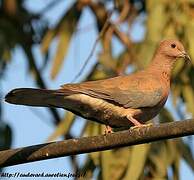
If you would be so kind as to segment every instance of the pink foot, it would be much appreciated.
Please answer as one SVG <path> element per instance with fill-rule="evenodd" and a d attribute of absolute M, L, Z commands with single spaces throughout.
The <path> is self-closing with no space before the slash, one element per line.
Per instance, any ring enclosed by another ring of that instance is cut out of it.
<path fill-rule="evenodd" d="M 144 124 L 141 123 L 132 117 L 131 116 L 127 116 L 127 117 L 131 123 L 132 122 L 134 125 L 135 126 L 140 127 L 144 125 Z"/>
<path fill-rule="evenodd" d="M 105 135 L 111 133 L 113 133 L 112 128 L 110 126 L 106 125 L 105 130 Z"/>
<path fill-rule="evenodd" d="M 135 125 L 129 129 L 134 129 L 142 127 L 146 127 L 154 125 L 151 123 L 147 124 L 143 124 L 138 121 L 132 117 L 131 116 L 127 116 L 127 117 L 129 120 L 131 122 Z"/>

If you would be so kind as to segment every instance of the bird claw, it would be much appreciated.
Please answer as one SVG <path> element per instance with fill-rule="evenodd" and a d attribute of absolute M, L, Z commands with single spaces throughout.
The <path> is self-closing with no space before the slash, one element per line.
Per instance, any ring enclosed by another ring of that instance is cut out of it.
<path fill-rule="evenodd" d="M 105 135 L 111 133 L 113 133 L 112 128 L 110 126 L 106 125 L 104 132 Z"/>
<path fill-rule="evenodd" d="M 153 126 L 153 123 L 148 123 L 150 124 L 144 124 L 133 126 L 129 129 L 132 130 L 144 127 L 148 127 Z"/>

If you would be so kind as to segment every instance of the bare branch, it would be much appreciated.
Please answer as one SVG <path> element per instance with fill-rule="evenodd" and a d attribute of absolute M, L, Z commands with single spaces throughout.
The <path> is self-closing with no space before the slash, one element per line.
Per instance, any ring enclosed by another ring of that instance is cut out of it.
<path fill-rule="evenodd" d="M 63 141 L 49 143 L 32 146 L 22 148 L 0 151 L 0 167 L 12 166 L 13 165 L 25 163 L 42 160 L 66 156 L 99 151 L 108 150 L 115 148 L 123 147 L 125 146 L 129 146 L 161 140 L 175 138 L 194 134 L 194 119 L 192 120 L 187 120 L 167 123 L 159 124 L 161 125 L 143 127 L 130 130 L 122 131 L 110 134 L 90 137 L 86 137 L 75 139 L 71 139 Z"/>

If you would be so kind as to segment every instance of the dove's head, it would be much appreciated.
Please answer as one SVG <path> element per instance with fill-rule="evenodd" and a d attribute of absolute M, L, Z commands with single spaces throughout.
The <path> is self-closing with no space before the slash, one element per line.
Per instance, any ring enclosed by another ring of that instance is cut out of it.
<path fill-rule="evenodd" d="M 184 47 L 180 41 L 176 40 L 164 40 L 162 41 L 161 41 L 158 48 L 156 53 L 158 53 L 163 56 L 165 56 L 165 57 L 170 59 L 175 60 L 178 58 L 184 58 L 186 60 L 190 60 L 190 58 L 188 54 L 186 52 L 184 48 Z"/>

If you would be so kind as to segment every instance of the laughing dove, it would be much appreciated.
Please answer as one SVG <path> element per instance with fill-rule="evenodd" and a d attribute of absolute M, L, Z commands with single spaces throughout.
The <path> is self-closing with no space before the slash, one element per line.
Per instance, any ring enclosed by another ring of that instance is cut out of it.
<path fill-rule="evenodd" d="M 10 103 L 15 104 L 33 106 L 52 107 L 63 108 L 83 117 L 106 125 L 112 127 L 119 127 L 142 126 L 142 124 L 156 116 L 164 105 L 167 99 L 169 93 L 171 72 L 176 60 L 181 58 L 186 59 L 190 59 L 186 53 L 182 44 L 176 40 L 165 40 L 161 42 L 156 50 L 152 60 L 148 67 L 144 70 L 128 75 L 101 80 L 85 82 L 77 84 L 66 84 L 57 90 L 36 89 L 28 88 L 21 88 L 12 90 L 6 95 L 5 100 Z"/>

